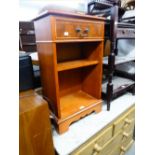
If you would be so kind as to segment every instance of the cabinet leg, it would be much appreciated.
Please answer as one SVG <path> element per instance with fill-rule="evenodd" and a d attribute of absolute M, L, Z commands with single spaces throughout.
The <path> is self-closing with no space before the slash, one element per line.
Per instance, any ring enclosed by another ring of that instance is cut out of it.
<path fill-rule="evenodd" d="M 110 104 L 112 99 L 113 89 L 113 84 L 112 83 L 108 83 L 107 86 L 107 110 L 110 111 Z"/>
<path fill-rule="evenodd" d="M 135 95 L 135 85 L 132 89 L 132 95 Z"/>
<path fill-rule="evenodd" d="M 58 124 L 58 128 L 57 126 L 58 130 L 58 133 L 61 134 L 69 130 L 69 125 L 71 125 L 65 122 L 63 123 Z"/>
<path fill-rule="evenodd" d="M 97 113 L 101 112 L 102 108 L 102 106 L 100 105 L 96 107 L 95 112 L 96 113 Z"/>

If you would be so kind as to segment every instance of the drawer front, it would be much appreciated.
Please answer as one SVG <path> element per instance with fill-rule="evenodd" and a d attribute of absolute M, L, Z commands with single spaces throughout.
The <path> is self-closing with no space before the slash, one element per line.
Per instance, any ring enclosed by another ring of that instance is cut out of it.
<path fill-rule="evenodd" d="M 60 18 L 56 18 L 56 40 L 75 39 L 103 39 L 104 33 L 103 35 L 104 29 L 104 23 L 100 22 L 87 21 L 83 20 L 66 19 Z"/>
<path fill-rule="evenodd" d="M 101 150 L 94 149 L 94 151 L 93 155 L 107 155 L 111 154 L 113 150 L 111 149 L 114 148 L 120 144 L 121 142 L 122 137 L 122 133 L 120 132 L 115 136 L 108 142 L 103 146 Z"/>
<path fill-rule="evenodd" d="M 133 131 L 130 133 L 129 133 L 128 137 L 124 136 L 122 138 L 121 144 L 123 147 L 127 147 L 128 143 L 132 140 L 133 140 Z"/>
<path fill-rule="evenodd" d="M 135 122 L 134 118 L 131 122 L 131 124 L 127 125 L 128 124 L 124 125 L 123 130 L 123 132 L 129 133 L 134 130 Z"/>
<path fill-rule="evenodd" d="M 120 155 L 121 151 L 121 147 L 120 146 L 114 149 L 115 150 L 111 149 L 114 150 L 108 155 Z"/>
<path fill-rule="evenodd" d="M 102 146 L 108 141 L 112 138 L 112 133 L 113 135 L 112 130 L 113 132 L 113 127 L 111 126 L 104 131 L 98 136 L 97 135 L 97 140 L 94 142 L 96 143 L 101 146 Z"/>
<path fill-rule="evenodd" d="M 88 142 L 79 148 L 79 149 L 72 153 L 72 155 L 93 155 L 93 154 L 95 150 L 96 146 L 102 146 L 109 141 L 110 141 L 111 138 L 112 140 L 112 133 L 113 129 L 112 131 L 112 126 L 108 127 L 107 129 L 103 129 L 103 131 L 102 131 L 97 135 L 96 135 L 94 139 L 89 142 Z"/>
<path fill-rule="evenodd" d="M 135 118 L 135 109 L 132 109 L 128 115 L 127 117 L 128 119 L 132 119 Z"/>
<path fill-rule="evenodd" d="M 122 130 L 129 127 L 130 125 L 134 123 L 134 110 L 135 112 L 134 108 L 133 106 L 133 108 L 128 111 L 130 112 L 128 112 L 121 117 L 117 120 L 114 122 L 114 134 L 113 132 L 114 135 L 121 130 Z"/>
<path fill-rule="evenodd" d="M 129 140 L 130 142 L 133 138 L 133 131 L 130 131 L 130 133 L 124 132 L 123 131 L 123 135 L 121 143 L 122 145 L 126 145 L 128 142 Z M 127 146 L 125 146 L 125 147 L 126 147 Z"/>
<path fill-rule="evenodd" d="M 131 147 L 134 142 L 135 141 L 131 138 L 121 146 L 121 151 L 120 155 L 125 155 L 126 151 L 128 151 L 130 147 Z"/>

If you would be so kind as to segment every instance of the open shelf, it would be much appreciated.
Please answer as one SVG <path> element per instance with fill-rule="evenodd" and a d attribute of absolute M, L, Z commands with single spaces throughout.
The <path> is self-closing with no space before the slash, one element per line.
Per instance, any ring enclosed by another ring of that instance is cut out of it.
<path fill-rule="evenodd" d="M 80 60 L 76 60 L 63 62 L 58 63 L 57 67 L 58 71 L 62 71 L 67 70 L 78 68 L 89 66 L 98 64 L 98 61 L 97 60 L 93 60 L 84 59 Z"/>
<path fill-rule="evenodd" d="M 125 57 L 120 57 L 116 56 L 115 59 L 115 65 L 119 65 L 125 63 L 130 62 L 135 60 L 135 57 L 127 57 L 123 56 Z M 108 56 L 107 56 L 103 58 L 103 63 L 104 65 L 108 65 Z"/>
<path fill-rule="evenodd" d="M 130 79 L 125 78 L 116 76 L 114 76 L 113 79 L 113 88 L 114 92 L 118 90 L 123 89 L 129 86 L 134 84 L 134 81 Z M 105 81 L 104 81 L 102 85 L 102 92 L 105 93 L 106 93 L 106 91 L 107 83 L 109 82 Z"/>
<path fill-rule="evenodd" d="M 79 90 L 65 95 L 63 96 L 61 96 L 60 101 L 60 105 L 61 109 L 60 109 L 62 117 L 63 118 L 65 118 L 76 113 L 77 113 L 83 109 L 84 109 L 92 105 L 94 105 L 95 102 L 96 104 L 99 100 L 93 97 L 87 93 L 81 90 Z"/>

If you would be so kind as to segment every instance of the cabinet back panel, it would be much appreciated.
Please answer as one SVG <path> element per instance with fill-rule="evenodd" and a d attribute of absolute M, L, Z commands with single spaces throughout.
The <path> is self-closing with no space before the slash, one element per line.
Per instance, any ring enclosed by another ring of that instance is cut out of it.
<path fill-rule="evenodd" d="M 81 47 L 79 43 L 59 43 L 61 44 L 57 44 L 57 60 L 58 62 L 69 61 L 79 59 L 81 59 L 82 55 L 81 54 Z"/>
<path fill-rule="evenodd" d="M 99 42 L 101 43 L 96 43 L 96 46 L 92 46 L 92 44 L 89 45 L 91 46 L 87 46 L 85 47 L 89 53 L 90 49 L 95 50 L 95 52 L 94 52 L 89 55 L 89 59 L 95 59 L 95 58 L 97 59 L 99 63 L 97 65 L 90 67 L 85 71 L 83 73 L 83 78 L 84 76 L 82 87 L 83 91 L 84 91 L 96 98 L 99 99 L 101 98 L 101 89 L 102 77 L 97 75 L 102 75 L 102 65 L 103 49 L 103 42 Z"/>
<path fill-rule="evenodd" d="M 100 43 L 101 42 L 89 42 L 85 43 L 82 43 L 82 53 L 83 57 L 88 59 L 91 60 L 98 60 L 99 56 L 100 56 L 100 52 L 98 52 L 99 50 L 98 51 L 98 47 Z"/>
<path fill-rule="evenodd" d="M 88 42 L 86 43 L 61 43 L 57 44 L 57 62 L 70 61 L 74 60 L 83 59 L 95 60 L 99 57 L 99 53 L 95 51 L 99 49 L 98 48 L 99 42 Z"/>
<path fill-rule="evenodd" d="M 69 70 L 61 72 L 58 73 L 59 79 L 59 86 L 60 96 L 66 95 L 66 94 L 74 92 L 74 91 L 81 90 L 82 77 L 81 76 L 81 69 L 77 69 L 75 70 Z"/>

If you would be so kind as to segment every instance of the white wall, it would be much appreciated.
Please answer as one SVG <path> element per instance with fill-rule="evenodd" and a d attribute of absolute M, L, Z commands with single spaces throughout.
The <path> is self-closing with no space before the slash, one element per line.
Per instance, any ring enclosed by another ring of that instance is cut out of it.
<path fill-rule="evenodd" d="M 61 9 L 73 11 L 73 10 L 78 11 L 86 12 L 87 10 L 87 1 L 89 0 L 20 0 L 19 3 L 19 8 L 20 12 L 19 19 L 21 21 L 27 21 L 32 19 L 37 16 L 40 10 L 46 6 L 51 6 L 53 8 L 57 9 Z"/>

